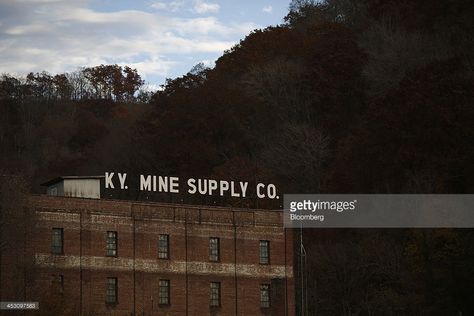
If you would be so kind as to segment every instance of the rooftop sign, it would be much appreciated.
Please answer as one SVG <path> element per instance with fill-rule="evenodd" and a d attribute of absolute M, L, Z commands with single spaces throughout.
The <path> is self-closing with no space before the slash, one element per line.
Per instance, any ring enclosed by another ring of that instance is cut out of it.
<path fill-rule="evenodd" d="M 105 189 L 109 189 L 130 190 L 129 184 L 134 183 L 138 186 L 132 189 L 147 192 L 172 193 L 184 193 L 192 195 L 202 195 L 241 198 L 245 198 L 249 196 L 249 192 L 254 191 L 258 199 L 280 199 L 276 186 L 274 184 L 256 183 L 254 188 L 250 188 L 249 181 L 217 180 L 213 179 L 193 178 L 181 179 L 175 176 L 149 175 L 139 175 L 138 179 L 133 179 L 136 181 L 131 181 L 127 173 L 109 172 L 105 172 Z"/>

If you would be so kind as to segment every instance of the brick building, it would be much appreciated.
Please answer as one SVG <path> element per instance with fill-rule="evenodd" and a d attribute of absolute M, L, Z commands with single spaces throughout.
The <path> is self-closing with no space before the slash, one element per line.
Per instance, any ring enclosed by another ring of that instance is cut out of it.
<path fill-rule="evenodd" d="M 282 211 L 236 209 L 116 200 L 40 195 L 30 197 L 28 210 L 34 224 L 28 233 L 24 257 L 33 257 L 34 280 L 32 285 L 25 287 L 24 298 L 31 301 L 40 301 L 40 306 L 53 292 L 64 301 L 65 310 L 77 315 L 294 315 L 293 242 L 291 230 L 283 229 Z M 8 296 L 5 279 L 2 283 L 2 300 L 23 300 Z"/>

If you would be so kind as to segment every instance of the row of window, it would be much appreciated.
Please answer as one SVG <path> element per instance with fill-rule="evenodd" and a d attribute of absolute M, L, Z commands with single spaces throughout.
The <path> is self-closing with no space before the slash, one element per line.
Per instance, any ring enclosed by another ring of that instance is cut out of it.
<path fill-rule="evenodd" d="M 108 277 L 106 281 L 106 304 L 118 304 L 118 279 L 115 277 Z M 159 305 L 170 305 L 170 280 L 164 279 L 159 279 Z M 210 282 L 210 307 L 221 307 L 221 282 Z M 268 308 L 271 306 L 270 293 L 270 284 L 260 284 L 260 306 L 263 308 Z M 53 289 L 57 293 L 63 293 L 64 289 L 64 275 L 53 275 L 52 283 Z"/>
<path fill-rule="evenodd" d="M 63 228 L 53 228 L 52 235 L 52 254 L 63 254 L 64 248 L 64 232 Z M 107 231 L 106 240 L 106 256 L 118 256 L 118 233 L 115 231 Z M 158 258 L 163 259 L 169 259 L 170 250 L 169 235 L 160 233 L 158 241 Z M 209 261 L 220 261 L 220 239 L 217 237 L 209 237 Z M 270 241 L 266 240 L 260 240 L 259 244 L 260 256 L 260 264 L 270 264 Z"/>

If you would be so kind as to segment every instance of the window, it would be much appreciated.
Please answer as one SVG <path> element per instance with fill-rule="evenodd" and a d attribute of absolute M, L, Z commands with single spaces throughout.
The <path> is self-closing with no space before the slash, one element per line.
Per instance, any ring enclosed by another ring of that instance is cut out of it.
<path fill-rule="evenodd" d="M 221 302 L 220 301 L 220 282 L 211 282 L 210 285 L 210 306 L 213 307 L 219 307 Z"/>
<path fill-rule="evenodd" d="M 161 259 L 169 259 L 169 235 L 160 234 L 159 237 L 158 253 L 158 257 Z"/>
<path fill-rule="evenodd" d="M 212 261 L 219 261 L 219 238 L 213 237 L 212 236 L 209 240 L 209 260 Z"/>
<path fill-rule="evenodd" d="M 159 280 L 159 304 L 162 305 L 169 305 L 170 303 L 170 281 L 168 280 Z"/>
<path fill-rule="evenodd" d="M 64 276 L 62 275 L 52 275 L 52 289 L 53 293 L 62 295 L 64 292 Z"/>
<path fill-rule="evenodd" d="M 260 304 L 262 308 L 269 308 L 270 306 L 270 285 L 268 284 L 262 284 L 260 288 Z"/>
<path fill-rule="evenodd" d="M 109 256 L 117 256 L 117 232 L 113 231 L 109 231 L 107 232 L 106 243 L 106 255 Z"/>
<path fill-rule="evenodd" d="M 118 300 L 117 301 L 118 283 L 117 278 L 113 277 L 109 277 L 107 278 L 106 289 L 106 303 L 111 304 L 116 304 Z"/>
<path fill-rule="evenodd" d="M 53 228 L 52 231 L 52 253 L 55 254 L 63 254 L 64 238 L 64 233 L 63 228 Z"/>
<path fill-rule="evenodd" d="M 270 254 L 270 242 L 265 240 L 261 240 L 260 243 L 260 263 L 263 264 L 269 264 Z"/>

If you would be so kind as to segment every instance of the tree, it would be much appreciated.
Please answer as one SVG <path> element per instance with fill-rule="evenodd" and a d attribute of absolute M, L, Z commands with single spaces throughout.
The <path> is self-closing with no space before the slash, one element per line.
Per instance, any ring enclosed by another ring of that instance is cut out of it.
<path fill-rule="evenodd" d="M 0 175 L 0 299 L 4 301 L 8 300 L 12 301 L 25 299 L 28 294 L 28 287 L 33 283 L 35 276 L 35 271 L 33 259 L 28 249 L 29 234 L 32 230 L 34 226 L 34 215 L 29 211 L 27 198 L 28 190 L 28 182 L 23 176 L 12 176 Z"/>
<path fill-rule="evenodd" d="M 101 66 L 89 67 L 82 70 L 85 76 L 93 88 L 93 94 L 95 99 L 114 99 L 118 101 L 125 101 L 123 100 L 131 101 L 135 99 L 135 94 L 144 83 L 136 69 L 132 69 L 128 66 L 123 67 L 116 65 L 99 65 Z"/>

